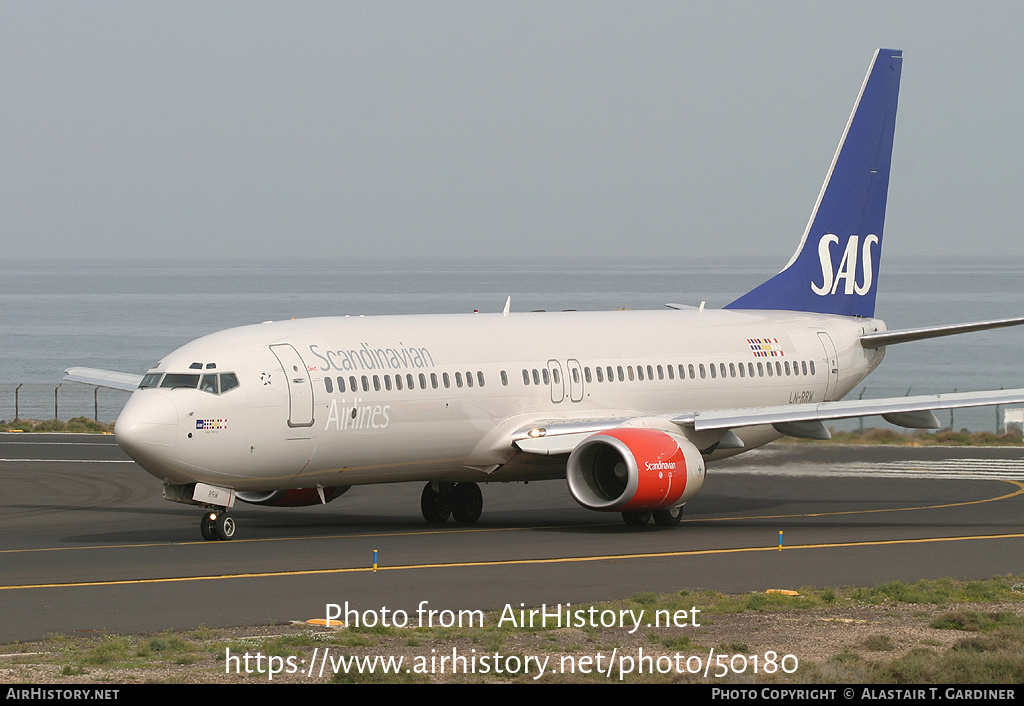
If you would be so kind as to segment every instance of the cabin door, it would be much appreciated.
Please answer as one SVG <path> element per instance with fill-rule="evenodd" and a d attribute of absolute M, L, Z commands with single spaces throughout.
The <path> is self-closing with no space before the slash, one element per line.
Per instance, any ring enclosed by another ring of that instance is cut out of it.
<path fill-rule="evenodd" d="M 289 406 L 288 423 L 289 427 L 308 427 L 313 425 L 313 393 L 312 384 L 306 367 L 295 348 L 289 344 L 274 344 L 269 347 L 283 368 L 289 395 Z"/>

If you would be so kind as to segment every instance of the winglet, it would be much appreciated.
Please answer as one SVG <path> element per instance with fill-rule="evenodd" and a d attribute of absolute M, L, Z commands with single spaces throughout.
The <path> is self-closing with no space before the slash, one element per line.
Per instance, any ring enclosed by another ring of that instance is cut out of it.
<path fill-rule="evenodd" d="M 791 310 L 869 317 L 874 315 L 874 310 L 903 52 L 880 48 L 875 54 L 797 251 L 782 272 L 731 303 L 725 308 Z"/>

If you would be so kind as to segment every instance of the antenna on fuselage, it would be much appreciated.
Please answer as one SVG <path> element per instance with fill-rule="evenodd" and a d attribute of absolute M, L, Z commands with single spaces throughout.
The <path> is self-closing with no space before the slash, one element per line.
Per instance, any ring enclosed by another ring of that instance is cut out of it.
<path fill-rule="evenodd" d="M 507 316 L 510 312 L 510 308 L 511 296 L 509 295 L 504 306 L 503 312 L 503 316 Z"/>

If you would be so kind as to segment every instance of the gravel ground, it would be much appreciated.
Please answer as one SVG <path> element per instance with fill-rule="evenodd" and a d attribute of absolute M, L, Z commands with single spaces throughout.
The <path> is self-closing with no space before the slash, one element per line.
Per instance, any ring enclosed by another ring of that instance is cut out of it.
<path fill-rule="evenodd" d="M 201 630 L 177 635 L 60 637 L 44 642 L 0 646 L 0 682 L 13 683 L 137 684 L 142 683 L 259 683 L 269 680 L 266 674 L 257 673 L 255 660 L 248 675 L 243 661 L 230 674 L 225 668 L 225 652 L 270 655 L 295 655 L 298 673 L 277 673 L 274 683 L 305 683 L 329 680 L 330 668 L 323 676 L 307 674 L 316 648 L 322 656 L 325 646 L 332 656 L 350 655 L 402 657 L 414 673 L 386 676 L 353 675 L 349 681 L 394 681 L 465 682 L 532 681 L 539 671 L 532 665 L 517 675 L 496 675 L 494 666 L 482 675 L 484 656 L 548 658 L 543 681 L 619 681 L 618 668 L 603 676 L 592 672 L 606 669 L 614 653 L 617 665 L 641 654 L 660 660 L 663 667 L 695 656 L 705 662 L 711 650 L 739 666 L 756 654 L 763 668 L 767 654 L 793 655 L 803 668 L 816 664 L 818 679 L 830 680 L 830 657 L 853 653 L 868 661 L 890 660 L 921 647 L 941 650 L 966 637 L 963 631 L 928 628 L 934 618 L 953 609 L 947 606 L 897 604 L 893 606 L 709 615 L 701 617 L 701 626 L 655 631 L 643 628 L 632 635 L 621 629 L 594 632 L 568 628 L 548 631 L 484 633 L 476 641 L 471 633 L 449 638 L 437 635 L 350 633 L 302 625 L 273 626 L 230 630 Z M 477 675 L 452 675 L 448 667 L 441 673 L 441 656 L 451 657 L 453 652 L 478 659 Z M 957 605 L 960 610 L 1024 612 L 1020 604 Z M 724 682 L 779 680 L 786 676 L 776 672 L 773 677 L 731 674 Z M 576 675 L 552 674 L 562 664 L 576 664 Z M 703 677 L 667 675 L 655 680 L 704 681 Z M 113 658 L 103 664 L 103 645 L 115 645 Z M 803 681 L 799 672 L 784 679 L 791 682 Z M 427 674 L 415 674 L 417 661 Z M 785 658 L 784 666 L 793 666 L 794 658 Z"/>

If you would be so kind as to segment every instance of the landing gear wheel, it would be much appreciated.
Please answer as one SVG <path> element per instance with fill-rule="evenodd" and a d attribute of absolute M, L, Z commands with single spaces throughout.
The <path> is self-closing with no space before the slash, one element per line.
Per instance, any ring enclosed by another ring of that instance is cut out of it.
<path fill-rule="evenodd" d="M 432 523 L 442 523 L 448 520 L 451 514 L 448 498 L 450 483 L 437 483 L 437 489 L 434 483 L 426 483 L 421 495 L 421 512 L 426 521 Z"/>
<path fill-rule="evenodd" d="M 236 524 L 233 518 L 225 512 L 218 514 L 216 519 L 213 523 L 213 532 L 216 539 L 226 541 L 230 540 L 234 537 L 236 530 Z"/>
<path fill-rule="evenodd" d="M 455 485 L 450 496 L 450 504 L 452 515 L 457 522 L 469 524 L 474 523 L 478 520 L 482 512 L 483 502 L 482 494 L 477 484 L 472 482 L 460 482 Z"/>
<path fill-rule="evenodd" d="M 201 534 L 204 540 L 209 541 L 215 540 L 216 538 L 213 531 L 213 520 L 210 516 L 215 516 L 214 513 L 208 512 L 202 515 L 200 529 L 201 527 Z"/>
<path fill-rule="evenodd" d="M 680 524 L 683 514 L 683 505 L 677 507 L 654 511 L 653 516 L 656 524 L 665 527 L 673 527 Z"/>
<path fill-rule="evenodd" d="M 237 527 L 235 520 L 225 512 L 209 511 L 202 516 L 200 526 L 202 536 L 204 540 L 221 540 L 225 541 L 230 540 L 234 537 Z"/>
<path fill-rule="evenodd" d="M 637 511 L 626 511 L 621 513 L 623 520 L 627 525 L 634 526 L 642 526 L 647 524 L 651 518 L 651 512 Z"/>

